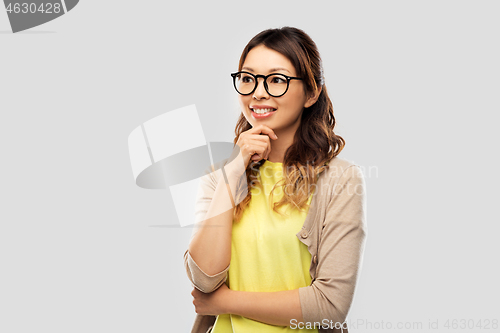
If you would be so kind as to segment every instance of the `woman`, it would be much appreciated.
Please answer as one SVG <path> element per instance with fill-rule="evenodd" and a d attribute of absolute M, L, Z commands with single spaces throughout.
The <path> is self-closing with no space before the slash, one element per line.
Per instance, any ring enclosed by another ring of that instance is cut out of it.
<path fill-rule="evenodd" d="M 333 131 L 335 123 L 332 104 L 325 88 L 321 59 L 315 44 L 301 29 L 285 27 L 262 31 L 249 42 L 241 55 L 238 72 L 231 74 L 238 94 L 241 114 L 236 126 L 235 149 L 231 157 L 214 166 L 202 179 L 197 204 L 198 230 L 193 235 L 184 257 L 187 274 L 194 286 L 192 294 L 197 315 L 192 332 L 198 333 L 257 332 L 347 332 L 346 317 L 352 302 L 366 239 L 365 186 L 360 167 L 337 156 L 344 147 L 345 141 Z M 241 183 L 247 192 L 241 196 Z"/>

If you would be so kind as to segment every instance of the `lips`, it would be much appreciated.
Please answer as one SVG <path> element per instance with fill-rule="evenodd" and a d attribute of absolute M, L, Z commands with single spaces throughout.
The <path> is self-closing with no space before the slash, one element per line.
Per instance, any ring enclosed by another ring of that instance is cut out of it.
<path fill-rule="evenodd" d="M 277 110 L 274 107 L 266 105 L 253 105 L 255 106 L 251 106 L 250 108 L 253 114 L 257 114 L 262 115 L 275 112 Z"/>
<path fill-rule="evenodd" d="M 276 110 L 267 112 L 263 112 L 259 113 L 253 110 L 252 109 L 251 114 L 254 119 L 261 119 L 266 118 L 272 116 L 275 112 L 276 114 Z M 272 109 L 267 109 L 270 110 Z"/>
<path fill-rule="evenodd" d="M 262 114 L 273 112 L 277 110 L 276 109 L 268 108 L 264 109 L 253 109 L 251 110 L 255 113 Z"/>
<path fill-rule="evenodd" d="M 274 111 L 275 110 L 277 109 L 269 105 L 254 105 L 249 107 L 249 108 L 253 110 L 256 109 L 270 109 Z"/>

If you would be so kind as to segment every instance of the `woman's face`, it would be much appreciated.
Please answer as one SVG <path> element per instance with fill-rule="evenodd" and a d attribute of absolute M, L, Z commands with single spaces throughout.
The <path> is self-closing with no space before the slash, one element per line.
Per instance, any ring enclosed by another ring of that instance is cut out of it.
<path fill-rule="evenodd" d="M 243 113 L 248 122 L 254 127 L 260 124 L 264 124 L 274 130 L 280 138 L 281 134 L 294 134 L 299 126 L 302 113 L 304 107 L 308 107 L 313 104 L 308 101 L 304 92 L 304 83 L 300 80 L 290 80 L 289 87 L 286 93 L 279 97 L 273 97 L 268 94 L 264 87 L 263 78 L 257 78 L 258 86 L 252 94 L 248 95 L 242 95 L 238 94 L 240 106 Z M 280 53 L 268 48 L 263 45 L 259 45 L 250 50 L 246 58 L 241 70 L 249 72 L 256 75 L 260 74 L 265 75 L 272 73 L 280 73 L 289 76 L 296 77 L 296 71 L 290 60 Z M 253 110 L 258 108 L 263 109 L 276 109 L 264 118 L 254 113 Z"/>

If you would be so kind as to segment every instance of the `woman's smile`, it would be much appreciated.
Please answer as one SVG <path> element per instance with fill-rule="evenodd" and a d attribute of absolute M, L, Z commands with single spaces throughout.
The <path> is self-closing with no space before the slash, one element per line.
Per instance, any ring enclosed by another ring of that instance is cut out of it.
<path fill-rule="evenodd" d="M 254 105 L 249 107 L 252 112 L 252 116 L 256 119 L 261 119 L 269 117 L 277 111 L 277 109 L 268 105 Z"/>

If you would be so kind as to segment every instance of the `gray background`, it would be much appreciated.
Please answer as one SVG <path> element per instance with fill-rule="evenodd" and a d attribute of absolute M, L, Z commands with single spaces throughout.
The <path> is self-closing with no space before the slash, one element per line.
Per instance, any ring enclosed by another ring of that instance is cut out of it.
<path fill-rule="evenodd" d="M 348 142 L 341 156 L 366 168 L 369 232 L 361 276 L 349 319 L 366 322 L 352 332 L 383 332 L 380 325 L 422 322 L 422 329 L 399 329 L 406 332 L 426 332 L 429 320 L 438 321 L 442 331 L 447 319 L 474 320 L 499 319 L 498 216 L 499 160 L 497 156 L 499 108 L 499 3 L 495 1 L 300 1 L 202 2 L 171 5 L 168 1 L 82 1 L 71 12 L 51 22 L 22 33 L 12 35 L 5 10 L 0 10 L 1 207 L 0 212 L 0 332 L 188 332 L 195 315 L 182 257 L 193 228 L 179 228 L 169 191 L 139 189 L 133 182 L 126 138 L 135 127 L 159 114 L 196 103 L 207 141 L 232 141 L 239 108 L 229 73 L 236 70 L 240 52 L 251 37 L 266 28 L 288 25 L 303 28 L 316 42 L 323 57 L 327 87 L 334 104 L 339 133 Z M 179 124 L 179 140 L 190 135 L 189 124 Z"/>

